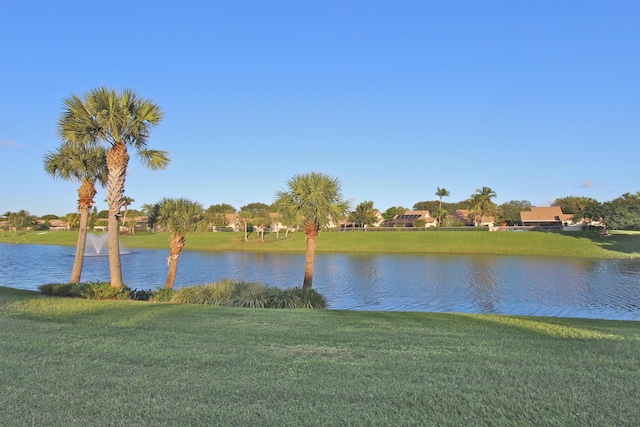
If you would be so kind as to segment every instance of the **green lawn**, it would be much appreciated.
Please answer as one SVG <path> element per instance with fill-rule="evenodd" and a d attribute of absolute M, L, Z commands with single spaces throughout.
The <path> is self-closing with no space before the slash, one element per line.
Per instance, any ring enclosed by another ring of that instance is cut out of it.
<path fill-rule="evenodd" d="M 322 232 L 318 239 L 317 251 L 339 253 L 399 253 L 478 254 L 607 258 L 635 257 L 640 256 L 640 232 L 617 232 L 607 237 L 595 232 L 574 233 L 528 232 L 435 231 L 405 232 Z M 185 250 L 246 251 L 304 253 L 304 234 L 299 232 L 291 233 L 286 240 L 282 232 L 278 238 L 275 233 L 267 234 L 265 243 L 260 242 L 253 233 L 249 242 L 245 242 L 242 233 L 200 233 L 188 235 Z M 13 236 L 0 237 L 0 242 L 19 243 L 74 245 L 77 238 L 77 232 L 54 231 L 50 232 L 31 232 Z M 141 233 L 121 237 L 122 246 L 133 248 L 168 248 L 168 233 Z"/>
<path fill-rule="evenodd" d="M 640 322 L 633 322 L 453 314 L 247 309 L 122 301 L 96 301 L 45 297 L 32 292 L 0 288 L 0 380 L 2 387 L 1 426 L 50 426 L 329 425 L 460 425 L 637 426 L 640 415 Z"/>

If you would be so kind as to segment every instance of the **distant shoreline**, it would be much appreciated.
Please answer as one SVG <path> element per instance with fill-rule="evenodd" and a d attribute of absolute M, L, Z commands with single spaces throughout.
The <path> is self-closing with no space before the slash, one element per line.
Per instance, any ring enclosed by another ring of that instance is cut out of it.
<path fill-rule="evenodd" d="M 517 233 L 476 231 L 358 232 L 322 232 L 318 239 L 316 252 L 321 253 L 381 254 L 471 254 L 603 258 L 640 258 L 640 232 L 614 232 L 608 237 L 599 232 L 540 232 L 534 231 Z M 225 251 L 279 253 L 305 253 L 304 236 L 303 232 L 292 232 L 285 238 L 285 233 L 267 233 L 263 243 L 253 232 L 249 236 L 249 241 L 245 243 L 243 232 L 204 232 L 187 235 L 186 250 Z M 77 240 L 77 231 L 31 231 L 12 236 L 0 237 L 0 243 L 43 244 L 74 246 Z M 169 233 L 150 233 L 149 232 L 121 236 L 121 245 L 130 248 L 168 249 Z"/>

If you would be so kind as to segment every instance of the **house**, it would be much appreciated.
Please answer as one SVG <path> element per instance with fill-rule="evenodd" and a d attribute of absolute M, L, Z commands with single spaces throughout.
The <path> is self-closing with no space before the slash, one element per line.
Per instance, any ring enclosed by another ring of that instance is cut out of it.
<path fill-rule="evenodd" d="M 230 227 L 234 232 L 236 231 L 240 231 L 240 227 L 239 214 L 235 213 L 226 213 L 225 217 L 227 221 L 227 227 Z"/>
<path fill-rule="evenodd" d="M 39 228 L 44 226 L 48 221 L 49 225 L 49 229 L 52 230 L 67 230 L 68 228 L 67 222 L 64 221 L 59 219 L 52 219 L 47 221 L 45 220 L 39 219 L 35 221 Z"/>
<path fill-rule="evenodd" d="M 427 210 L 417 210 L 415 211 L 409 210 L 401 214 L 397 214 L 390 220 L 384 221 L 379 225 L 382 227 L 413 227 L 414 222 L 421 220 L 425 222 L 425 227 L 435 227 L 437 224 L 437 219 L 430 216 L 430 212 Z"/>
<path fill-rule="evenodd" d="M 459 209 L 453 214 L 454 218 L 466 226 L 477 226 L 488 227 L 493 228 L 496 219 L 492 216 L 477 216 L 471 215 L 469 210 L 463 209 Z"/>
<path fill-rule="evenodd" d="M 552 206 L 548 207 L 531 207 L 531 211 L 521 211 L 520 214 L 522 226 L 529 227 L 546 227 L 561 228 L 565 231 L 570 231 L 579 230 L 583 227 L 580 224 L 576 225 L 573 220 L 574 216 L 571 214 L 564 214 L 559 206 Z"/>

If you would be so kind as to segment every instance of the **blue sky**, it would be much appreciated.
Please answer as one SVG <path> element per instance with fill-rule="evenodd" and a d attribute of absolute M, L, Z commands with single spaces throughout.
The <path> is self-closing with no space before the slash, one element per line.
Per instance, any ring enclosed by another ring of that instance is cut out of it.
<path fill-rule="evenodd" d="M 130 88 L 160 104 L 166 117 L 153 132 L 149 147 L 170 151 L 172 161 L 167 171 L 148 172 L 132 157 L 125 194 L 135 199 L 134 208 L 168 197 L 187 197 L 206 206 L 224 202 L 237 207 L 254 202 L 270 203 L 292 175 L 316 171 L 339 177 L 345 197 L 355 204 L 371 199 L 381 212 L 392 206 L 412 207 L 417 201 L 434 200 L 437 186 L 450 190 L 448 201 L 462 201 L 485 185 L 497 191 L 496 203 L 525 199 L 540 207 L 566 195 L 586 196 L 605 201 L 640 189 L 640 24 L 640 2 L 634 1 L 302 1 L 153 1 L 65 2 L 0 0 L 0 213 L 24 209 L 36 215 L 75 212 L 77 184 L 53 180 L 43 172 L 42 156 L 60 145 L 55 128 L 64 98 L 102 85 L 119 90 Z M 98 209 L 107 209 L 102 188 L 97 197 Z"/>

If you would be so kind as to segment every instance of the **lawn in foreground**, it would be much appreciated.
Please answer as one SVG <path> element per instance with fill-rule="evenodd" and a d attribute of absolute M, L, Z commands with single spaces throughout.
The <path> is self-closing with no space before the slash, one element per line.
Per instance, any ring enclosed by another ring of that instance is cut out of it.
<path fill-rule="evenodd" d="M 0 381 L 3 386 L 0 426 L 157 425 L 539 425 L 614 426 L 636 425 L 640 415 L 640 322 L 630 322 L 479 315 L 305 310 L 244 309 L 136 302 L 96 301 L 44 297 L 31 292 L 0 288 Z"/>

